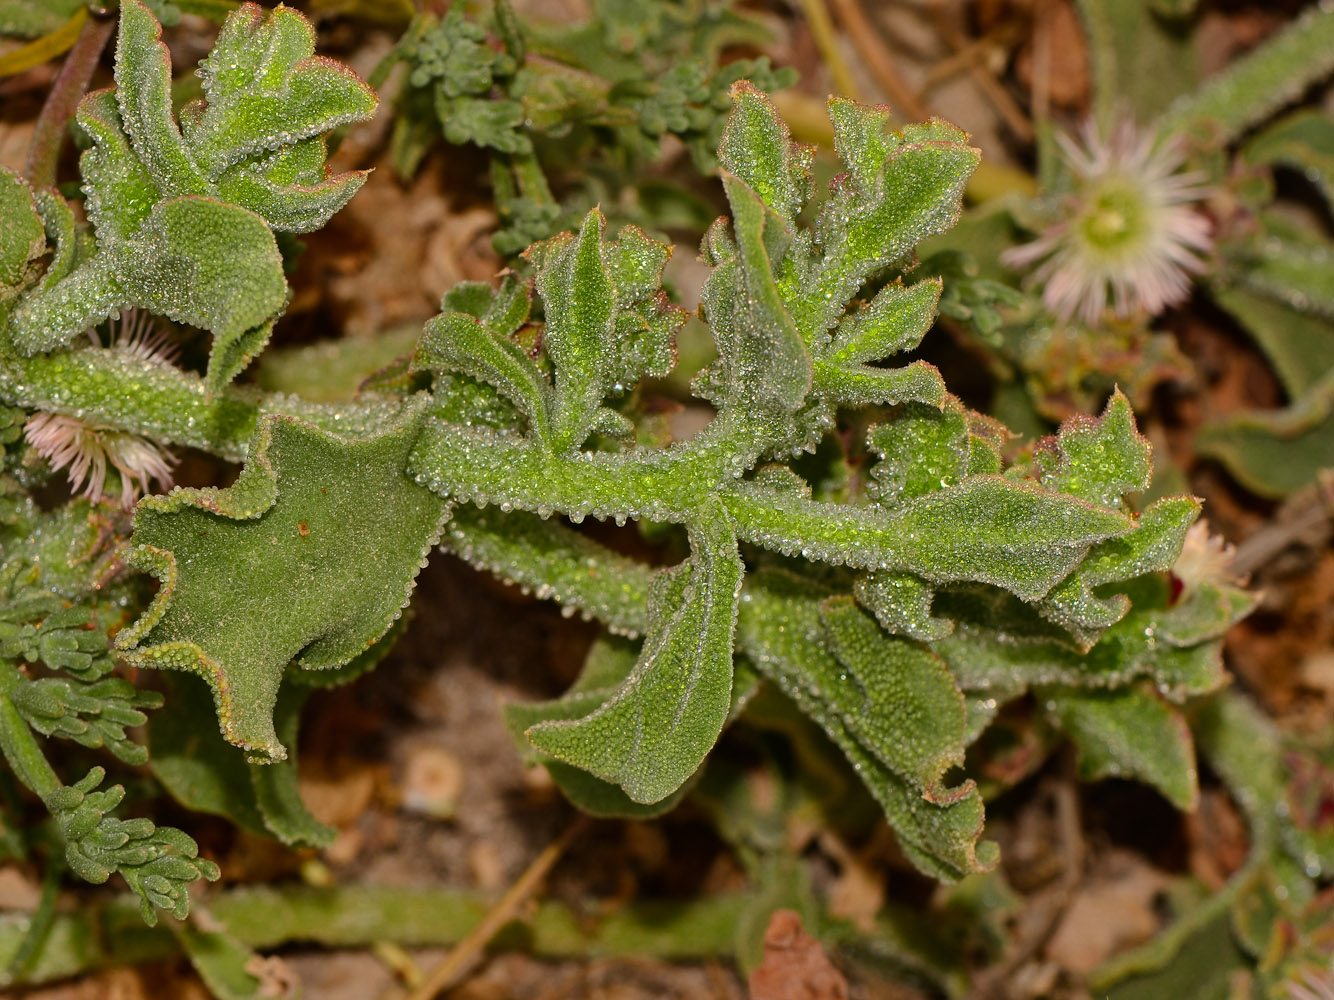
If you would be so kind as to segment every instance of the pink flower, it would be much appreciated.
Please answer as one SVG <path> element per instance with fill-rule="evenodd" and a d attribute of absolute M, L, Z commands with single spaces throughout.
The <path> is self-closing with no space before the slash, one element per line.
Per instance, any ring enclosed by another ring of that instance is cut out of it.
<path fill-rule="evenodd" d="M 1137 314 L 1153 316 L 1188 297 L 1192 275 L 1201 272 L 1212 243 L 1209 221 L 1196 207 L 1208 192 L 1199 173 L 1178 173 L 1183 158 L 1178 146 L 1149 134 L 1139 135 L 1130 120 L 1122 120 L 1104 141 L 1090 123 L 1083 129 L 1082 146 L 1067 136 L 1058 137 L 1064 160 L 1076 184 L 1065 205 L 1066 216 L 1030 243 L 1008 250 L 1001 258 L 1006 265 L 1020 270 L 1037 264 L 1030 279 L 1043 285 L 1043 300 L 1048 310 L 1064 320 L 1077 319 L 1088 326 L 1097 326 L 1109 304 L 1121 319 Z"/>
<path fill-rule="evenodd" d="M 132 506 L 141 493 L 151 492 L 151 484 L 156 481 L 164 490 L 172 484 L 171 469 L 176 460 L 151 442 L 134 433 L 92 426 L 77 418 L 42 412 L 29 419 L 24 430 L 26 440 L 57 470 L 66 469 L 72 488 L 94 501 L 106 498 L 104 490 L 108 465 L 116 470 L 120 478 L 120 501 L 125 508 Z"/>

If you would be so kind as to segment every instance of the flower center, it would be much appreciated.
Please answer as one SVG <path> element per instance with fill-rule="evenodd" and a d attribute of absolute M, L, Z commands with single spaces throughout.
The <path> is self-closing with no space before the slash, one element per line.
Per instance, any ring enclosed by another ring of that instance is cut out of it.
<path fill-rule="evenodd" d="M 1095 188 L 1079 220 L 1079 228 L 1086 240 L 1097 250 L 1123 252 L 1143 235 L 1146 223 L 1144 198 L 1134 185 L 1121 178 L 1108 178 Z"/>

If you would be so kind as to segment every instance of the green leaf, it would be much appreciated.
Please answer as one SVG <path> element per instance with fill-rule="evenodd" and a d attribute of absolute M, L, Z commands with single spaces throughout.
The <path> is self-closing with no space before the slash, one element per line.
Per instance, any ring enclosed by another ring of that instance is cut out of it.
<path fill-rule="evenodd" d="M 580 676 L 565 695 L 555 700 L 537 703 L 508 703 L 505 707 L 505 722 L 521 753 L 544 766 L 566 797 L 582 811 L 598 817 L 651 818 L 673 809 L 691 788 L 694 782 L 688 779 L 672 794 L 650 804 L 636 802 L 619 786 L 596 776 L 581 768 L 536 751 L 526 734 L 534 726 L 544 723 L 579 720 L 608 701 L 632 673 L 639 655 L 637 647 L 628 641 L 604 638 L 595 641 L 589 652 Z"/>
<path fill-rule="evenodd" d="M 599 371 L 599 360 L 610 351 L 614 336 L 612 279 L 602 261 L 602 231 L 606 221 L 596 209 L 585 218 L 577 238 L 557 237 L 537 253 L 529 252 L 537 268 L 536 288 L 546 308 L 547 318 L 543 345 L 555 368 L 553 448 L 561 450 L 579 446 L 587 436 L 606 390 Z"/>
<path fill-rule="evenodd" d="M 1187 94 L 1171 106 L 1155 126 L 1159 134 L 1165 135 L 1203 126 L 1212 140 L 1221 145 L 1229 142 L 1302 94 L 1310 85 L 1334 72 L 1334 10 L 1315 4 L 1194 91 Z"/>
<path fill-rule="evenodd" d="M 126 0 L 122 5 L 116 52 L 116 95 L 125 131 L 136 155 L 165 197 L 210 194 L 208 181 L 188 149 L 172 115 L 170 54 L 161 39 L 161 26 L 146 5 L 138 0 Z"/>
<path fill-rule="evenodd" d="M 789 129 L 768 98 L 746 81 L 740 81 L 732 87 L 733 108 L 719 141 L 717 156 L 723 169 L 743 183 L 787 226 L 791 226 L 804 204 L 809 188 L 809 173 L 814 149 L 793 144 Z"/>
<path fill-rule="evenodd" d="M 11 297 L 30 279 L 30 264 L 43 253 L 46 247 L 46 233 L 31 190 L 19 176 L 6 168 L 0 167 L 0 302 Z"/>
<path fill-rule="evenodd" d="M 873 613 L 881 626 L 888 632 L 927 642 L 942 638 L 953 630 L 953 623 L 946 619 L 932 616 L 931 610 L 934 593 L 931 587 L 919 578 L 907 573 L 878 572 L 866 574 L 858 579 L 854 589 L 856 600 Z"/>
<path fill-rule="evenodd" d="M 1259 244 L 1255 257 L 1248 262 L 1238 277 L 1243 286 L 1284 304 L 1299 312 L 1315 314 L 1326 319 L 1334 319 L 1334 266 L 1334 253 L 1327 242 L 1298 242 L 1270 235 Z"/>
<path fill-rule="evenodd" d="M 139 0 L 122 3 L 114 90 L 90 93 L 77 110 L 77 124 L 93 144 L 81 157 L 88 215 L 98 236 L 97 252 L 75 262 L 73 241 L 57 242 L 57 256 L 41 288 L 28 295 L 14 315 L 12 340 L 24 354 L 53 350 L 127 306 L 143 307 L 215 334 L 209 366 L 209 389 L 219 391 L 262 349 L 288 295 L 280 256 L 271 229 L 306 233 L 324 224 L 357 190 L 366 176 L 359 172 L 330 177 L 322 134 L 335 126 L 367 118 L 375 108 L 375 95 L 345 67 L 313 55 L 314 31 L 301 14 L 282 6 L 267 16 L 253 3 L 235 10 L 227 20 L 214 51 L 201 68 L 208 103 L 193 102 L 182 111 L 183 134 L 172 113 L 170 59 L 153 12 Z M 64 212 L 54 205 L 42 212 L 53 232 L 69 233 L 59 218 Z"/>
<path fill-rule="evenodd" d="M 1066 420 L 1057 435 L 1040 442 L 1034 453 L 1042 484 L 1047 488 L 1081 497 L 1095 504 L 1120 508 L 1124 494 L 1146 490 L 1152 474 L 1151 448 L 1147 440 L 1139 435 L 1130 402 L 1117 390 L 1098 419 L 1079 415 Z"/>
<path fill-rule="evenodd" d="M 210 55 L 199 66 L 207 105 L 188 127 L 189 142 L 196 160 L 214 181 L 228 168 L 254 156 L 290 147 L 348 123 L 368 119 L 377 105 L 375 94 L 348 67 L 314 55 L 315 33 L 309 21 L 296 10 L 281 6 L 265 14 L 257 5 L 247 5 L 228 18 Z"/>
<path fill-rule="evenodd" d="M 1094 543 L 1124 533 L 1132 524 L 1124 516 L 1071 497 L 997 477 L 970 477 L 959 485 L 916 498 L 893 512 L 818 502 L 742 483 L 734 494 L 725 496 L 743 538 L 778 551 L 862 569 L 907 571 L 936 584 L 968 580 L 1000 586 L 1027 600 L 1038 600 L 1080 562 Z"/>
<path fill-rule="evenodd" d="M 1220 460 L 1244 487 L 1263 497 L 1282 498 L 1315 481 L 1320 470 L 1334 467 L 1334 374 L 1327 373 L 1307 393 L 1288 408 L 1280 410 L 1243 412 L 1204 426 L 1197 434 L 1196 447 L 1200 454 Z"/>
<path fill-rule="evenodd" d="M 1105 598 L 1095 595 L 1094 589 L 1110 583 L 1127 580 L 1144 574 L 1168 571 L 1180 555 L 1187 531 L 1199 516 L 1201 506 L 1198 500 L 1188 497 L 1169 497 L 1155 503 L 1146 509 L 1138 520 L 1134 531 L 1098 544 L 1076 570 L 1047 596 L 1041 610 L 1046 618 L 1071 630 L 1081 643 L 1091 644 L 1101 630 L 1121 619 L 1130 607 L 1130 601 L 1122 593 Z"/>
<path fill-rule="evenodd" d="M 1116 691 L 1094 691 L 1067 689 L 1049 689 L 1039 693 L 1055 723 L 1070 736 L 1078 749 L 1080 777 L 1088 781 L 1108 777 L 1135 777 L 1153 786 L 1179 809 L 1193 811 L 1199 798 L 1193 743 L 1181 712 L 1158 699 L 1135 688 Z"/>
<path fill-rule="evenodd" d="M 678 789 L 696 770 L 717 739 L 729 710 L 732 681 L 732 640 L 743 569 L 734 534 L 725 517 L 716 511 L 711 519 L 691 529 L 692 556 L 689 563 L 661 575 L 650 600 L 650 623 L 643 650 L 629 678 L 604 705 L 578 721 L 540 723 L 527 732 L 537 749 L 620 786 L 633 801 L 646 804 L 656 803 Z"/>
<path fill-rule="evenodd" d="M 404 606 L 424 556 L 439 537 L 446 504 L 407 476 L 402 469 L 424 418 L 426 399 L 409 400 L 394 424 L 377 434 L 347 439 L 293 418 L 267 417 L 259 424 L 247 464 L 236 484 L 226 489 L 181 490 L 140 503 L 128 561 L 162 580 L 161 590 L 144 616 L 116 637 L 125 659 L 136 665 L 190 670 L 202 674 L 212 687 L 224 736 L 260 762 L 285 758 L 271 719 L 279 683 L 289 660 L 315 670 L 343 665 L 381 638 Z M 263 627 L 237 627 L 241 623 L 263 623 Z"/>
<path fill-rule="evenodd" d="M 867 433 L 867 447 L 881 458 L 872 468 L 868 490 L 880 505 L 887 508 L 896 508 L 907 502 L 962 482 L 969 470 L 969 438 L 966 414 L 961 404 L 951 397 L 941 409 L 921 404 L 909 404 L 898 409 L 889 420 L 872 426 Z"/>
<path fill-rule="evenodd" d="M 209 387 L 216 392 L 236 375 L 267 338 L 270 321 L 286 304 L 287 290 L 280 254 L 271 231 L 261 218 L 246 210 L 207 198 L 188 197 L 159 201 L 131 241 L 110 249 L 119 282 L 129 302 L 178 321 L 206 329 L 215 334 L 208 378 Z"/>
<path fill-rule="evenodd" d="M 527 417 L 532 433 L 543 441 L 552 439 L 551 416 L 554 395 L 546 378 L 525 348 L 509 336 L 497 333 L 486 326 L 481 319 L 461 312 L 445 312 L 428 321 L 418 349 L 417 365 L 439 371 L 458 371 L 495 386 Z"/>
<path fill-rule="evenodd" d="M 964 701 L 943 662 L 925 647 L 905 639 L 885 635 L 877 623 L 857 607 L 850 597 L 835 597 L 824 602 L 819 612 L 828 632 L 830 649 L 844 669 L 839 675 L 818 681 L 834 688 L 822 694 L 862 743 L 902 776 L 926 790 L 928 798 L 947 797 L 938 785 L 948 769 L 963 762 Z"/>
<path fill-rule="evenodd" d="M 1247 162 L 1256 165 L 1282 165 L 1299 171 L 1320 190 L 1329 206 L 1334 210 L 1334 124 L 1326 113 L 1310 109 L 1297 111 L 1279 120 L 1246 142 L 1242 149 L 1242 155 Z"/>
<path fill-rule="evenodd" d="M 1213 299 L 1237 320 L 1262 349 L 1290 398 L 1296 399 L 1309 391 L 1324 374 L 1334 369 L 1334 321 L 1310 313 L 1244 287 L 1234 286 L 1213 291 Z"/>

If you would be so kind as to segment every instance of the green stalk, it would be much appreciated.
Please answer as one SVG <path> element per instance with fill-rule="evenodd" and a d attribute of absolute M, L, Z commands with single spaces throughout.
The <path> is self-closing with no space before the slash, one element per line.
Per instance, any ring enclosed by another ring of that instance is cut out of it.
<path fill-rule="evenodd" d="M 0 659 L 0 747 L 15 776 L 27 787 L 45 801 L 63 785 L 41 750 L 30 728 L 13 703 L 12 694 L 24 679 L 15 664 Z"/>
<path fill-rule="evenodd" d="M 1255 49 L 1209 80 L 1202 88 L 1179 99 L 1157 122 L 1158 134 L 1167 135 L 1204 128 L 1210 137 L 1224 143 L 1236 139 L 1249 128 L 1268 118 L 1279 108 L 1300 96 L 1309 86 L 1334 72 L 1334 5 L 1318 2 Z"/>

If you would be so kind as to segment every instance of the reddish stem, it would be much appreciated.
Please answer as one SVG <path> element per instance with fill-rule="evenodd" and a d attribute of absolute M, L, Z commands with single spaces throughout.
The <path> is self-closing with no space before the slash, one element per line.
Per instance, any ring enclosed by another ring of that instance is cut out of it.
<path fill-rule="evenodd" d="M 25 170 L 28 181 L 36 188 L 55 185 L 57 165 L 67 126 L 86 90 L 103 51 L 114 30 L 115 22 L 111 17 L 89 16 L 69 53 L 37 120 Z"/>

